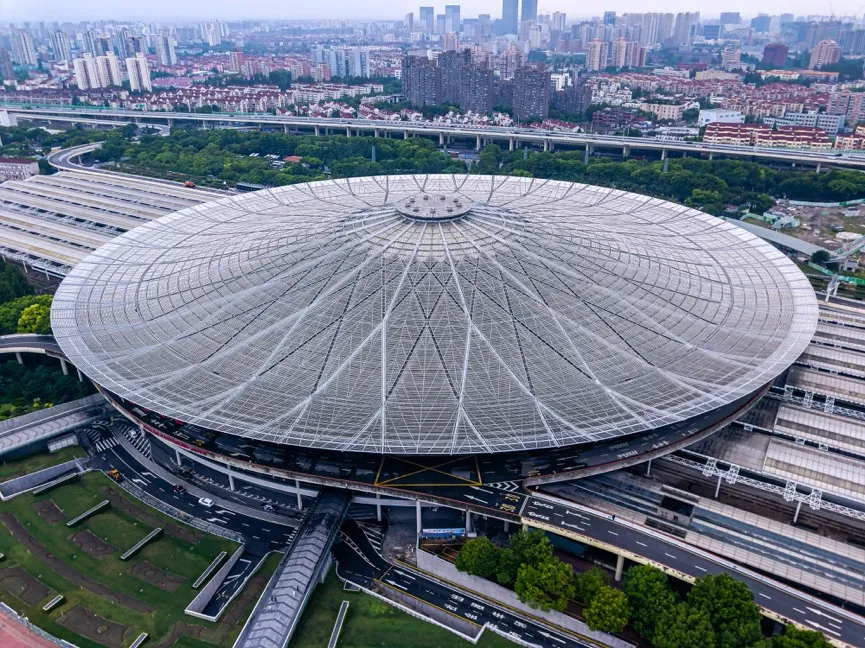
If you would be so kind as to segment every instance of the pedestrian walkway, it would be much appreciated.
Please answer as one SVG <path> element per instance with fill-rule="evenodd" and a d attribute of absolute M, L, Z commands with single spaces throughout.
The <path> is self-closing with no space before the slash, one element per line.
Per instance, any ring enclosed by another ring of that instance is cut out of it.
<path fill-rule="evenodd" d="M 102 395 L 96 394 L 64 404 L 34 412 L 0 422 L 0 455 L 40 441 L 46 440 L 78 427 L 104 415 L 107 405 Z"/>
<path fill-rule="evenodd" d="M 348 509 L 351 496 L 347 491 L 323 490 L 307 514 L 289 550 L 281 561 L 236 642 L 233 648 L 282 648 L 287 645 L 296 627 L 306 603 L 318 580 L 329 563 L 330 550 Z"/>

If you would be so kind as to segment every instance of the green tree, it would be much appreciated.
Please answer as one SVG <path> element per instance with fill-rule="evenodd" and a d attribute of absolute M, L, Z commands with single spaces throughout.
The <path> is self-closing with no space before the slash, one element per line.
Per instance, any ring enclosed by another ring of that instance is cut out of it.
<path fill-rule="evenodd" d="M 534 608 L 546 611 L 550 610 L 563 611 L 574 594 L 574 582 L 572 568 L 567 564 L 556 559 L 550 559 L 537 565 L 525 564 L 521 565 L 517 573 L 514 588 L 519 600 Z"/>
<path fill-rule="evenodd" d="M 455 565 L 458 570 L 485 578 L 491 578 L 495 575 L 498 568 L 499 549 L 486 537 L 478 537 L 470 540 L 461 548 L 456 558 Z"/>
<path fill-rule="evenodd" d="M 669 584 L 667 576 L 662 571 L 648 565 L 635 565 L 626 571 L 623 583 L 623 591 L 627 597 L 632 609 L 631 622 L 634 628 L 643 639 L 651 640 L 655 633 L 659 620 L 669 615 L 676 607 L 677 599 Z"/>
<path fill-rule="evenodd" d="M 589 606 L 584 609 L 584 619 L 591 630 L 614 633 L 621 632 L 626 625 L 631 614 L 631 608 L 624 592 L 605 585 L 595 593 Z"/>
<path fill-rule="evenodd" d="M 0 304 L 0 335 L 18 333 L 18 323 L 23 311 L 31 305 L 38 304 L 50 308 L 52 297 L 49 295 L 26 295 L 10 301 Z"/>
<path fill-rule="evenodd" d="M 509 585 L 515 582 L 520 565 L 528 565 L 535 566 L 552 559 L 552 546 L 549 540 L 543 532 L 536 529 L 526 531 L 521 530 L 511 536 L 508 549 L 503 551 L 499 558 L 499 563 L 496 576 L 499 583 Z"/>
<path fill-rule="evenodd" d="M 579 573 L 575 576 L 575 590 L 576 596 L 585 608 L 590 605 L 595 595 L 608 584 L 608 578 L 604 570 L 597 566 L 594 566 L 587 571 Z"/>
<path fill-rule="evenodd" d="M 694 610 L 702 611 L 707 614 L 718 641 L 718 645 L 724 648 L 734 648 L 750 646 L 761 639 L 761 614 L 753 599 L 753 595 L 743 582 L 735 580 L 726 573 L 716 575 L 709 575 L 698 579 L 688 595 L 688 605 Z"/>
<path fill-rule="evenodd" d="M 829 261 L 831 257 L 830 253 L 827 250 L 821 249 L 814 252 L 811 256 L 811 261 L 816 264 L 821 265 L 825 265 Z"/>
<path fill-rule="evenodd" d="M 17 333 L 23 333 L 49 334 L 51 332 L 50 323 L 50 308 L 42 304 L 33 304 L 23 309 L 19 318 L 17 325 Z"/>
<path fill-rule="evenodd" d="M 655 648 L 715 648 L 717 644 L 714 631 L 708 613 L 704 610 L 691 608 L 687 603 L 680 603 L 657 621 L 656 630 L 651 642 Z"/>
<path fill-rule="evenodd" d="M 32 288 L 28 283 L 23 273 L 15 266 L 0 259 L 0 304 L 31 294 L 33 292 Z"/>
<path fill-rule="evenodd" d="M 783 634 L 773 637 L 771 641 L 771 648 L 830 648 L 831 644 L 827 641 L 821 633 L 815 631 L 805 630 L 801 630 L 791 625 L 785 627 Z"/>

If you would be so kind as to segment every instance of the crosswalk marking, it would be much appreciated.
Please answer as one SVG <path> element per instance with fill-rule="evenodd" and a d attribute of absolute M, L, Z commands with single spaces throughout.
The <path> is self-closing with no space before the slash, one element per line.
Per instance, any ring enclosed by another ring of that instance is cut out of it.
<path fill-rule="evenodd" d="M 97 453 L 103 452 L 117 445 L 119 443 L 115 438 L 111 437 L 112 438 L 102 439 L 96 442 L 95 446 Z"/>

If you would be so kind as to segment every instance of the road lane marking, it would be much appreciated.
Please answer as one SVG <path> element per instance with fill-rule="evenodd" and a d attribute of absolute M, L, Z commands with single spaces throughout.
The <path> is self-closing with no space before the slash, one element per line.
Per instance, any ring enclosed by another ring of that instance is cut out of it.
<path fill-rule="evenodd" d="M 794 607 L 793 610 L 798 613 L 804 615 L 806 614 L 806 612 L 797 608 Z"/>
<path fill-rule="evenodd" d="M 610 530 L 608 530 L 608 534 L 609 533 L 613 535 L 616 536 L 620 535 L 618 533 Z"/>
<path fill-rule="evenodd" d="M 767 599 L 771 600 L 771 597 L 761 592 L 758 592 L 759 595 Z"/>
<path fill-rule="evenodd" d="M 704 572 L 707 572 L 707 569 L 699 565 L 695 565 L 695 569 L 696 568 Z"/>
<path fill-rule="evenodd" d="M 667 553 L 665 553 L 665 557 L 666 556 L 675 560 L 677 560 L 677 557 L 671 554 Z"/>
<path fill-rule="evenodd" d="M 636 541 L 636 544 L 641 545 L 639 546 L 647 547 L 647 544 L 644 543 L 640 541 Z"/>

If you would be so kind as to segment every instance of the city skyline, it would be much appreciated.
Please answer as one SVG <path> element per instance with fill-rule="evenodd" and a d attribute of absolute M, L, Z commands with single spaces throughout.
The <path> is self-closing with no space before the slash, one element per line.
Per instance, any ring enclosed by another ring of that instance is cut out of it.
<path fill-rule="evenodd" d="M 61 6 L 52 0 L 15 1 L 3 3 L 2 19 L 7 21 L 43 20 L 52 21 L 139 20 L 200 20 L 204 18 L 231 20 L 315 20 L 319 19 L 372 20 L 399 20 L 408 12 L 418 12 L 420 3 L 408 0 L 360 9 L 356 3 L 341 0 L 322 6 L 310 5 L 286 8 L 266 0 L 253 0 L 239 5 L 234 3 L 188 2 L 181 5 L 163 0 L 149 2 L 146 11 L 137 6 L 120 6 L 107 0 L 92 0 Z M 862 16 L 864 7 L 856 0 L 839 0 L 829 6 L 812 0 L 766 0 L 757 7 L 743 2 L 734 6 L 721 1 L 697 4 L 683 0 L 665 0 L 652 5 L 651 11 L 668 12 L 699 11 L 706 18 L 717 18 L 721 12 L 738 11 L 745 17 L 767 14 L 793 13 L 798 16 Z M 538 13 L 565 12 L 570 20 L 599 16 L 605 11 L 614 11 L 619 14 L 646 11 L 646 5 L 636 0 L 619 0 L 587 11 L 586 5 L 575 0 L 547 0 L 537 3 Z M 463 18 L 489 13 L 494 18 L 502 18 L 502 3 L 498 0 L 468 0 L 459 4 Z M 434 5 L 438 12 L 444 12 L 445 2 Z"/>

